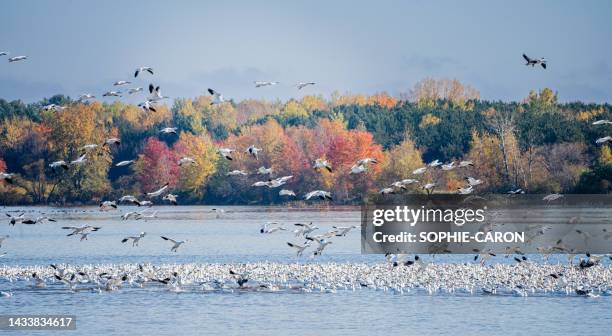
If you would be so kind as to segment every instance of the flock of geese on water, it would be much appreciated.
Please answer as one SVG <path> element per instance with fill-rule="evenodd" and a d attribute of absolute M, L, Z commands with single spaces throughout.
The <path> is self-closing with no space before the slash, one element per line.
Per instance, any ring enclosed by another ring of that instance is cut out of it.
<path fill-rule="evenodd" d="M 195 265 L 191 264 L 166 266 L 138 265 L 117 265 L 72 267 L 53 264 L 49 267 L 14 268 L 0 267 L 0 277 L 12 282 L 22 280 L 32 282 L 32 287 L 41 288 L 58 283 L 64 284 L 71 290 L 115 290 L 125 287 L 143 287 L 161 283 L 174 291 L 182 291 L 195 286 L 207 291 L 235 290 L 227 281 L 235 282 L 239 290 L 297 290 L 302 291 L 371 288 L 402 292 L 424 287 L 430 293 L 439 291 L 495 294 L 499 290 L 524 295 L 538 291 L 571 292 L 580 295 L 591 295 L 595 292 L 607 294 L 611 276 L 609 268 L 599 268 L 590 276 L 587 290 L 584 286 L 583 271 L 599 264 L 599 259 L 593 256 L 581 260 L 578 268 L 524 263 L 525 257 L 514 259 L 523 266 L 495 265 L 485 271 L 477 268 L 486 266 L 451 264 L 442 266 L 422 263 L 418 255 L 412 260 L 404 260 L 405 255 L 387 255 L 388 265 L 332 264 L 323 265 L 317 264 L 293 265 L 268 263 L 244 264 L 240 273 L 225 265 Z M 335 227 L 323 234 L 312 234 L 319 228 L 311 223 L 296 223 L 294 234 L 305 239 L 303 243 L 286 242 L 300 257 L 313 241 L 317 245 L 312 256 L 321 255 L 332 237 L 344 237 L 357 226 Z M 151 207 L 157 197 L 173 205 L 178 205 L 178 196 L 171 193 L 167 183 L 157 189 L 147 193 L 140 199 L 132 195 L 125 195 L 117 200 L 107 200 L 100 203 L 100 210 L 112 210 L 123 204 Z M 444 171 L 469 167 L 475 165 L 469 160 L 445 163 L 435 160 L 411 172 L 414 177 L 397 181 L 380 190 L 380 194 L 395 194 L 421 182 L 416 178 L 429 170 L 438 168 Z M 111 151 L 114 146 L 121 146 L 120 138 L 109 138 L 100 143 L 85 144 L 80 149 L 81 155 L 73 160 L 60 160 L 49 163 L 49 167 L 56 173 L 86 164 L 90 155 L 99 150 Z M 294 176 L 273 177 L 273 168 L 261 166 L 254 174 L 268 178 L 253 183 L 252 187 L 278 188 L 288 183 Z M 169 97 L 162 95 L 160 86 L 148 84 L 149 97 L 137 106 L 146 111 L 156 111 L 156 104 Z M 44 215 L 33 218 L 26 217 L 24 213 L 14 215 L 7 213 L 11 225 L 20 224 L 34 225 L 56 220 Z M 100 230 L 99 226 L 83 225 L 61 227 L 69 232 L 66 236 L 79 236 L 81 241 L 88 240 L 89 235 Z M 366 157 L 356 160 L 348 174 L 357 175 L 367 172 L 370 165 L 379 163 L 375 158 Z M 458 188 L 457 194 L 470 194 L 484 181 L 466 175 L 466 186 Z M 304 194 L 304 200 L 333 200 L 332 192 L 323 190 L 314 190 Z M 122 220 L 155 218 L 157 212 L 134 211 L 123 213 Z M 288 230 L 276 221 L 261 225 L 260 233 L 267 234 Z M 329 159 L 317 158 L 312 165 L 315 170 L 333 172 L 332 164 Z M 219 92 L 209 88 L 211 106 L 231 102 Z M 523 54 L 527 66 L 547 68 L 547 62 L 545 58 L 533 59 Z M 146 235 L 146 231 L 121 239 L 122 244 L 130 242 L 135 248 Z M 171 252 L 177 252 L 180 246 L 189 241 L 160 236 L 163 240 L 171 243 Z M 218 148 L 219 155 L 228 160 L 234 160 L 235 148 Z M 262 149 L 252 145 L 243 151 L 257 161 Z M 177 163 L 180 167 L 198 164 L 193 157 L 186 156 L 179 159 Z M 144 73 L 154 74 L 153 67 L 143 66 L 135 69 L 134 78 Z M 47 111 L 62 112 L 67 106 L 51 104 L 41 107 Z M 420 187 L 430 195 L 436 187 L 436 182 L 424 182 Z M 177 135 L 177 127 L 165 127 L 158 132 L 162 135 Z M 256 88 L 278 85 L 277 81 L 255 81 Z M 103 93 L 102 97 L 121 97 L 124 93 L 116 89 Z M 0 181 L 13 182 L 14 173 L 0 172 Z M 248 171 L 234 170 L 227 173 L 228 177 L 249 176 Z M 282 188 L 278 195 L 289 197 L 297 197 L 293 190 Z M 92 93 L 79 95 L 78 102 L 85 102 L 96 98 Z M 562 194 L 551 194 L 544 197 L 544 201 L 550 202 L 562 198 Z M 27 56 L 8 57 L 8 63 L 26 61 Z M 131 80 L 120 80 L 113 83 L 116 88 L 132 84 Z M 130 87 L 126 92 L 130 95 L 145 91 L 142 87 Z M 116 163 L 117 168 L 132 165 L 136 160 L 125 160 Z M 596 140 L 596 144 L 601 145 L 612 141 L 611 135 Z M 300 90 L 316 82 L 301 82 L 294 85 Z M 597 120 L 592 125 L 612 124 L 609 120 Z M 514 188 L 508 194 L 520 194 L 525 192 L 520 188 Z M 0 247 L 9 236 L 0 236 Z M 249 281 L 258 282 L 258 286 L 248 286 Z M 223 209 L 213 209 L 220 217 Z M 4 296 L 11 296 L 11 292 L 0 292 Z M 7 56 L 9 52 L 0 52 L 0 56 Z"/>
<path fill-rule="evenodd" d="M 595 297 L 611 295 L 612 267 L 595 267 L 588 270 L 559 264 L 542 264 L 525 262 L 516 265 L 499 263 L 488 266 L 469 263 L 436 264 L 422 262 L 417 258 L 411 267 L 399 267 L 392 263 L 373 264 L 359 263 L 309 263 L 305 264 L 265 262 L 238 264 L 163 264 L 158 266 L 150 264 L 60 265 L 15 267 L 7 266 L 0 267 L 0 278 L 11 284 L 23 286 L 21 290 L 44 290 L 97 293 L 136 289 L 155 291 L 218 293 L 250 292 L 296 292 L 300 293 L 317 292 L 334 293 L 339 290 L 376 290 L 400 294 L 419 293 L 461 295 L 502 295 L 525 296 L 562 295 Z M 14 293 L 2 291 L 0 296 L 11 297 Z"/>

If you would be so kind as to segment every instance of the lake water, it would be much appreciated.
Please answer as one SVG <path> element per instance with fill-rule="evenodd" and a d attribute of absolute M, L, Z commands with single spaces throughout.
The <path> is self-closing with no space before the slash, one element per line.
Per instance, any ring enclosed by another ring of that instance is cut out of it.
<path fill-rule="evenodd" d="M 0 298 L 0 314 L 72 314 L 77 316 L 77 330 L 69 333 L 75 335 L 139 335 L 170 334 L 177 335 L 230 334 L 264 335 L 277 334 L 335 335 L 352 334 L 407 334 L 527 335 L 608 335 L 611 325 L 612 298 L 605 295 L 595 298 L 556 295 L 531 297 L 446 294 L 429 295 L 418 292 L 399 294 L 374 290 L 339 291 L 335 293 L 249 292 L 206 293 L 195 291 L 178 293 L 127 288 L 119 291 L 98 293 L 62 290 L 28 289 L 0 279 L 0 290 L 13 292 L 12 298 Z M 313 221 L 324 232 L 332 226 L 359 225 L 359 208 L 293 210 L 275 207 L 224 207 L 226 213 L 217 218 L 211 207 L 155 207 L 159 217 L 151 220 L 120 220 L 121 213 L 138 209 L 125 206 L 121 210 L 101 213 L 96 207 L 68 208 L 29 207 L 25 209 L 32 218 L 43 213 L 59 221 L 36 225 L 0 225 L 0 235 L 10 234 L 10 238 L 3 243 L 0 252 L 8 252 L 0 261 L 3 266 L 47 265 L 51 263 L 96 264 L 150 263 L 154 264 L 279 262 L 284 263 L 383 263 L 384 257 L 376 255 L 360 255 L 360 231 L 354 230 L 345 237 L 337 237 L 321 257 L 296 259 L 295 251 L 286 245 L 287 241 L 302 243 L 290 231 L 265 235 L 259 233 L 260 224 L 271 221 L 289 224 Z M 77 226 L 87 224 L 103 227 L 100 231 L 91 233 L 87 241 L 79 241 L 78 237 L 66 237 L 67 231 L 60 226 Z M 159 235 L 190 240 L 176 252 L 170 252 L 171 244 L 161 239 Z M 135 235 L 142 231 L 148 232 L 137 247 L 119 242 L 123 237 Z M 471 256 L 437 257 L 434 262 L 470 262 Z M 38 331 L 18 334 L 44 335 L 50 332 Z M 16 214 L 17 208 L 5 208 L 0 211 Z M 501 257 L 497 262 L 508 262 Z"/>

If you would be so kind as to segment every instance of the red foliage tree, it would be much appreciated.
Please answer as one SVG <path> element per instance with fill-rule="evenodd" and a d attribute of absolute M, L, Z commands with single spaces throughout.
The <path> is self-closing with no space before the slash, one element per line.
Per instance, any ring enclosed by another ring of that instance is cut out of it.
<path fill-rule="evenodd" d="M 179 167 L 177 163 L 178 158 L 175 152 L 168 148 L 166 144 L 155 138 L 148 138 L 145 145 L 143 152 L 134 168 L 138 180 L 141 186 L 143 192 L 149 192 L 155 190 L 167 183 L 172 187 L 176 186 L 179 177 L 180 171 Z"/>

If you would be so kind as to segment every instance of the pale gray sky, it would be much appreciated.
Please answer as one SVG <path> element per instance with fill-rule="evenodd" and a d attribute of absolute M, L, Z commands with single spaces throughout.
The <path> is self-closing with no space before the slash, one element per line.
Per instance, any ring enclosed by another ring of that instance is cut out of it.
<path fill-rule="evenodd" d="M 518 100 L 526 96 L 529 90 L 550 87 L 558 91 L 561 101 L 611 101 L 612 91 L 612 2 L 605 1 L 303 1 L 77 1 L 8 1 L 2 3 L 0 15 L 0 51 L 10 51 L 12 56 L 27 55 L 28 61 L 10 64 L 0 57 L 0 98 L 32 101 L 58 93 L 74 96 L 84 92 L 91 92 L 99 96 L 116 80 L 131 79 L 135 66 L 148 64 L 156 69 L 155 76 L 141 76 L 137 84 L 145 86 L 151 81 L 162 86 L 164 95 L 175 97 L 191 97 L 204 93 L 207 87 L 216 88 L 227 96 L 240 99 L 247 98 L 284 99 L 305 94 L 329 94 L 334 91 L 369 94 L 383 90 L 395 95 L 409 90 L 415 82 L 425 77 L 456 78 L 477 88 L 485 99 Z M 549 58 L 549 70 L 533 69 L 523 66 L 522 52 L 535 57 L 543 56 Z M 282 83 L 278 87 L 255 89 L 251 83 L 256 80 L 276 80 Z M 298 81 L 316 81 L 318 85 L 299 92 L 290 86 Z"/>

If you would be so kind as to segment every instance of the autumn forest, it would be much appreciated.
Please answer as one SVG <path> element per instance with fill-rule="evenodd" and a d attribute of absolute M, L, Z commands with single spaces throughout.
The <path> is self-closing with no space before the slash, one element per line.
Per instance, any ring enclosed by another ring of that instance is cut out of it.
<path fill-rule="evenodd" d="M 556 92 L 550 89 L 531 91 L 521 102 L 482 101 L 477 90 L 454 80 L 424 79 L 408 93 L 397 98 L 381 92 L 370 96 L 334 93 L 328 98 L 307 95 L 298 100 L 278 101 L 242 100 L 220 105 L 211 105 L 209 96 L 172 100 L 150 112 L 133 105 L 113 101 L 82 103 L 60 95 L 35 103 L 0 100 L 0 171 L 16 173 L 12 183 L 0 182 L 0 204 L 94 204 L 104 200 L 115 200 L 124 195 L 140 196 L 167 183 L 182 204 L 264 204 L 303 201 L 304 192 L 320 189 L 332 191 L 337 204 L 356 204 L 398 180 L 412 178 L 437 184 L 436 192 L 455 193 L 469 175 L 483 180 L 476 191 L 503 193 L 519 187 L 529 193 L 610 193 L 612 189 L 612 154 L 608 144 L 598 145 L 594 140 L 612 134 L 611 124 L 592 125 L 597 120 L 612 119 L 612 107 L 608 104 L 558 103 Z M 100 144 L 109 137 L 121 138 L 120 146 L 100 146 L 84 165 L 64 170 L 50 169 L 49 163 L 59 160 L 76 160 L 85 144 Z M 273 169 L 272 177 L 293 175 L 286 187 L 296 192 L 297 197 L 279 195 L 278 189 L 251 187 L 254 182 L 267 178 L 256 173 L 261 166 Z M 473 160 L 474 166 L 447 171 L 428 169 L 424 175 L 413 176 L 412 171 L 436 159 L 444 162 Z M 356 159 L 374 157 L 379 163 L 370 165 L 364 174 L 348 174 Z M 313 161 L 318 158 L 326 158 L 333 167 L 332 172 L 313 170 Z M 263 149 L 257 161 L 243 152 L 251 144 Z M 236 148 L 233 160 L 225 160 L 218 152 L 219 147 Z M 196 164 L 180 167 L 176 161 L 185 156 L 194 157 Z M 65 106 L 61 111 L 41 109 L 49 103 Z M 177 127 L 177 134 L 163 134 L 158 131 L 165 127 Z M 245 170 L 249 176 L 226 176 L 231 170 Z M 420 184 L 413 184 L 406 192 L 424 193 Z M 132 165 L 117 168 L 116 163 L 123 160 L 136 160 Z"/>

